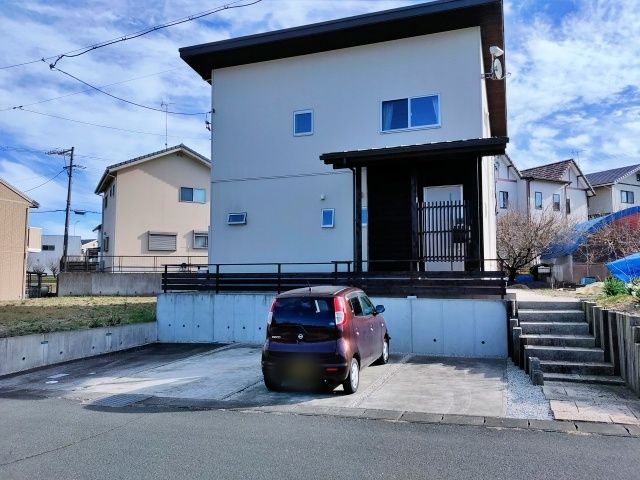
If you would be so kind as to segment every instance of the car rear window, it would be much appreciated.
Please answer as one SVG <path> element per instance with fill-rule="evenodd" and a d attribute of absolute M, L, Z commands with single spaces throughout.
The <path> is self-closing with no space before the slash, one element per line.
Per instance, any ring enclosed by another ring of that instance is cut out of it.
<path fill-rule="evenodd" d="M 272 321 L 272 325 L 276 324 L 283 325 L 288 324 L 310 326 L 331 326 L 335 325 L 335 319 L 333 301 L 333 297 L 285 297 L 277 299 L 274 308 Z"/>

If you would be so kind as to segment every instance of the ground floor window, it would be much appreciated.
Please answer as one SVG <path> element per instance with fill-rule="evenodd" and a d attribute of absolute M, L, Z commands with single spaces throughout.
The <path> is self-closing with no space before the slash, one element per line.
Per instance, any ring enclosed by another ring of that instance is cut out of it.
<path fill-rule="evenodd" d="M 500 209 L 507 209 L 509 204 L 508 197 L 508 192 L 504 191 L 500 191 L 499 194 L 499 205 Z"/>
<path fill-rule="evenodd" d="M 193 234 L 193 249 L 204 249 L 208 248 L 208 232 L 194 231 Z"/>
<path fill-rule="evenodd" d="M 621 193 L 621 203 L 630 204 L 636 203 L 634 201 L 634 192 L 630 191 L 626 191 L 622 190 Z"/>

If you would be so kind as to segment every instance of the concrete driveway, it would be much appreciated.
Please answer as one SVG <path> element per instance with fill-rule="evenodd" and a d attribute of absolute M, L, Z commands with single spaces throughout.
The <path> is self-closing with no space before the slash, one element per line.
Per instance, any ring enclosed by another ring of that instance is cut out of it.
<path fill-rule="evenodd" d="M 440 358 L 409 355 L 392 355 L 388 365 L 370 367 L 362 371 L 359 391 L 353 395 L 344 395 L 340 386 L 333 393 L 301 392 L 270 392 L 263 386 L 260 365 L 260 347 L 236 344 L 227 346 L 163 345 L 157 344 L 138 350 L 83 360 L 0 379 L 0 393 L 6 395 L 30 394 L 68 398 L 99 406 L 122 406 L 140 401 L 189 406 L 247 407 L 280 406 L 285 409 L 303 406 L 332 408 L 339 407 L 502 417 L 505 413 L 505 361 Z"/>

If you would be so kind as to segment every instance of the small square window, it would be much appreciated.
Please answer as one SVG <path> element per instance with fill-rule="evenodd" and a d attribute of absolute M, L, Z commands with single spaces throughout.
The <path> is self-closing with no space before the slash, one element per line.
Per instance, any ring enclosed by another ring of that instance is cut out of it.
<path fill-rule="evenodd" d="M 500 209 L 507 209 L 509 204 L 508 197 L 508 192 L 504 191 L 500 191 L 499 194 L 499 205 Z"/>
<path fill-rule="evenodd" d="M 535 209 L 542 209 L 542 203 L 543 205 L 542 198 L 542 193 L 540 192 L 535 192 Z"/>
<path fill-rule="evenodd" d="M 625 190 L 621 191 L 621 203 L 630 204 L 634 204 L 634 192 L 632 191 L 623 191 Z"/>
<path fill-rule="evenodd" d="M 366 227 L 368 224 L 368 208 L 365 206 L 363 206 L 361 212 L 361 223 L 363 227 Z"/>
<path fill-rule="evenodd" d="M 294 136 L 304 136 L 313 134 L 313 110 L 306 110 L 294 112 Z"/>
<path fill-rule="evenodd" d="M 180 202 L 197 203 L 206 203 L 206 190 L 202 189 L 187 187 L 180 187 Z"/>
<path fill-rule="evenodd" d="M 196 249 L 204 249 L 208 248 L 208 234 L 209 233 L 205 232 L 194 231 L 193 234 L 193 248 Z"/>
<path fill-rule="evenodd" d="M 382 101 L 382 131 L 388 131 L 408 128 L 408 103 L 407 99 L 400 99 L 398 100 Z"/>
<path fill-rule="evenodd" d="M 553 210 L 556 211 L 560 211 L 560 206 L 561 198 L 559 194 L 553 194 Z"/>
<path fill-rule="evenodd" d="M 335 216 L 335 209 L 322 209 L 322 211 L 321 224 L 322 228 L 334 228 Z"/>
<path fill-rule="evenodd" d="M 42 245 L 41 251 L 55 251 L 55 245 Z"/>
<path fill-rule="evenodd" d="M 193 200 L 193 188 L 184 187 L 180 187 L 180 201 L 183 202 L 192 202 Z"/>
<path fill-rule="evenodd" d="M 246 212 L 243 212 L 239 213 L 232 213 L 228 214 L 228 218 L 227 223 L 229 225 L 245 225 L 247 222 L 247 214 Z"/>

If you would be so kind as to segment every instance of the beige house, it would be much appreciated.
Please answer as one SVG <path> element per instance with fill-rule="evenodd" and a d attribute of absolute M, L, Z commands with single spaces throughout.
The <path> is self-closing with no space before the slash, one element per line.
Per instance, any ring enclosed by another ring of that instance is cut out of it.
<path fill-rule="evenodd" d="M 145 271 L 159 268 L 165 263 L 206 262 L 208 243 L 211 165 L 209 159 L 181 144 L 107 167 L 98 184 L 95 193 L 102 196 L 102 223 L 99 237 L 101 261 L 106 271 Z M 193 257 L 203 257 L 194 262 Z"/>
<path fill-rule="evenodd" d="M 37 208 L 39 204 L 0 178 L 0 300 L 17 300 L 24 297 L 27 254 L 27 250 L 38 250 L 39 229 L 28 229 L 28 218 L 29 208 Z"/>

